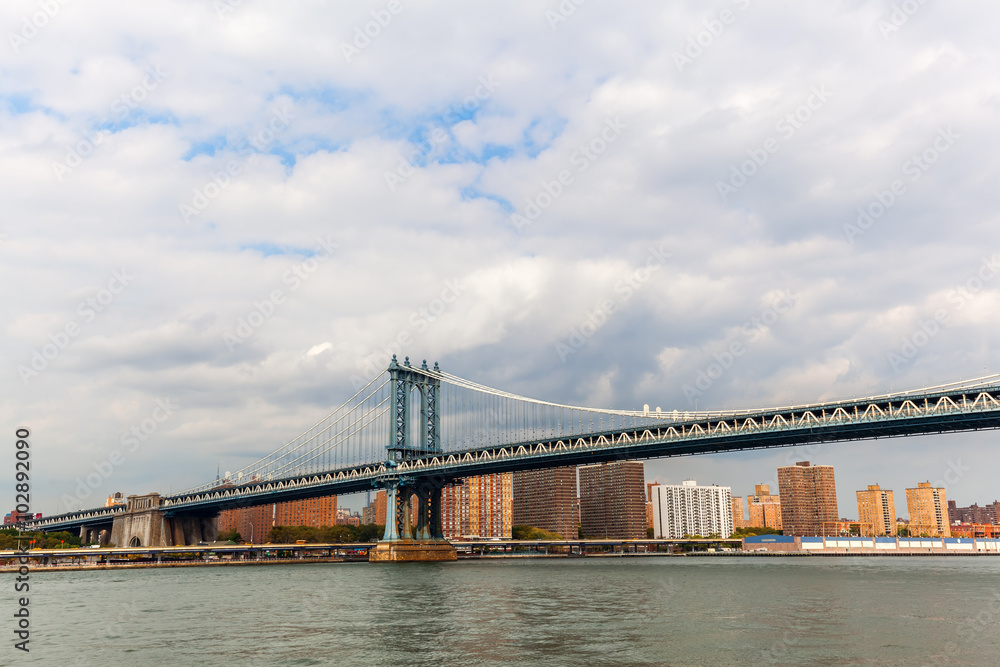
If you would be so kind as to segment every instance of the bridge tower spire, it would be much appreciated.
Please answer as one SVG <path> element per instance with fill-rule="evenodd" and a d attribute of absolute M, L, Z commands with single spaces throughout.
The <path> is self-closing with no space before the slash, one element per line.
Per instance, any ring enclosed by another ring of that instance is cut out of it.
<path fill-rule="evenodd" d="M 441 452 L 439 403 L 440 387 L 439 368 L 435 362 L 435 371 L 430 371 L 425 360 L 420 369 L 413 369 L 407 356 L 401 366 L 398 362 L 394 354 L 389 368 L 392 402 L 392 440 L 387 446 L 389 460 L 398 464 L 404 460 Z M 419 416 L 419 421 L 413 419 L 415 411 Z"/>

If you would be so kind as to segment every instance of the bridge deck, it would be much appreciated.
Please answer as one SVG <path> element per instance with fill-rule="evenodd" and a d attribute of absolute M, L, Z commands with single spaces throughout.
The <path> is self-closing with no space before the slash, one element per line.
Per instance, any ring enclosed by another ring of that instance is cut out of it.
<path fill-rule="evenodd" d="M 667 418 L 656 424 L 579 434 L 568 434 L 539 441 L 527 440 L 474 449 L 421 455 L 396 464 L 380 462 L 271 480 L 260 480 L 165 497 L 160 508 L 166 515 L 215 511 L 326 495 L 352 493 L 379 487 L 389 478 L 432 478 L 441 482 L 473 475 L 591 463 L 614 460 L 656 458 L 779 447 L 828 442 L 866 440 L 1000 428 L 1000 386 L 991 386 L 891 396 L 767 410 L 705 414 L 684 421 Z M 52 531 L 110 523 L 123 508 L 100 508 L 23 523 L 25 529 Z"/>

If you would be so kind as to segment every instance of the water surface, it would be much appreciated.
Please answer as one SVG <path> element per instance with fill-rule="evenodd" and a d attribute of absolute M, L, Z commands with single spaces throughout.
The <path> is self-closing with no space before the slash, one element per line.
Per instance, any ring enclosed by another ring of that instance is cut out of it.
<path fill-rule="evenodd" d="M 1000 558 L 799 558 L 661 558 L 513 559 L 406 565 L 332 564 L 32 573 L 30 657 L 5 647 L 0 664 L 105 665 L 475 665 L 479 664 L 598 665 L 1000 665 Z"/>

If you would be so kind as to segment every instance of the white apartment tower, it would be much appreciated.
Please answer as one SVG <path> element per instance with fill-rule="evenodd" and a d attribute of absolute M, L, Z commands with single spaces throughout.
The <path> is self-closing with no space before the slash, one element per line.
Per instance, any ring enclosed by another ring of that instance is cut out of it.
<path fill-rule="evenodd" d="M 653 531 L 656 539 L 681 539 L 685 534 L 707 536 L 717 534 L 722 538 L 727 538 L 733 533 L 732 499 L 730 487 L 708 486 L 698 486 L 694 480 L 686 480 L 680 485 L 662 485 L 652 486 Z"/>

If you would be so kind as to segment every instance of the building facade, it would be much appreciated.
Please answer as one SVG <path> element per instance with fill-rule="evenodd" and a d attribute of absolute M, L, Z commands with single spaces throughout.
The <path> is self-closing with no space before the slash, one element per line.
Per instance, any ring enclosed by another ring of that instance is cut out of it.
<path fill-rule="evenodd" d="M 861 536 L 896 536 L 898 532 L 893 494 L 892 490 L 883 490 L 877 485 L 869 485 L 867 491 L 856 491 Z"/>
<path fill-rule="evenodd" d="M 906 489 L 907 506 L 909 517 L 909 531 L 911 536 L 947 537 L 951 536 L 948 518 L 947 503 L 945 489 L 932 487 L 930 482 L 918 483 L 918 487 Z"/>
<path fill-rule="evenodd" d="M 274 504 L 274 526 L 304 526 L 319 527 L 332 526 L 337 524 L 338 513 L 337 496 L 332 495 L 323 497 L 309 498 Z"/>
<path fill-rule="evenodd" d="M 6 525 L 39 519 L 42 519 L 42 513 L 20 512 L 16 509 L 5 515 L 3 524 Z"/>
<path fill-rule="evenodd" d="M 777 468 L 782 526 L 783 535 L 800 536 L 821 536 L 839 522 L 834 472 L 833 466 L 824 465 L 811 465 L 807 460 L 791 466 L 785 466 Z"/>
<path fill-rule="evenodd" d="M 746 496 L 749 512 L 748 527 L 767 527 L 782 531 L 781 505 L 779 496 L 771 494 L 768 484 L 757 484 L 755 488 L 755 494 Z"/>
<path fill-rule="evenodd" d="M 275 526 L 302 526 L 323 527 L 337 525 L 337 495 L 327 496 L 227 510 L 220 513 L 218 523 L 219 533 L 235 529 L 244 541 L 256 543 L 265 543 L 269 530 Z"/>
<path fill-rule="evenodd" d="M 232 530 L 236 531 L 244 542 L 258 544 L 266 542 L 267 534 L 274 525 L 274 504 L 256 506 L 222 511 L 219 516 L 218 523 L 218 529 L 220 533 Z"/>
<path fill-rule="evenodd" d="M 462 483 L 445 486 L 441 493 L 442 532 L 447 539 L 473 538 L 493 538 L 510 539 L 512 526 L 512 473 L 497 473 L 466 478 L 457 481 Z"/>
<path fill-rule="evenodd" d="M 574 512 L 574 502 L 577 497 L 577 470 L 574 466 L 537 470 L 519 471 L 512 473 L 512 526 L 530 526 L 559 534 L 565 539 L 575 539 L 577 535 L 577 524 Z"/>
<path fill-rule="evenodd" d="M 651 533 L 649 533 L 653 528 L 653 514 L 652 503 L 653 487 L 660 485 L 655 482 L 648 482 L 646 485 L 647 490 L 646 499 L 646 520 L 647 536 Z"/>
<path fill-rule="evenodd" d="M 987 525 L 1000 523 L 1000 502 L 995 501 L 982 507 L 975 503 L 967 507 L 957 507 L 956 501 L 948 501 L 947 505 L 948 507 L 949 523 L 978 524 Z"/>
<path fill-rule="evenodd" d="M 734 530 L 744 528 L 748 526 L 748 522 L 745 515 L 744 510 L 743 498 L 738 496 L 732 497 L 731 504 L 732 508 L 733 526 Z"/>
<path fill-rule="evenodd" d="M 1000 538 L 1000 525 L 992 524 L 958 524 L 950 526 L 951 538 L 987 538 L 996 539 Z"/>
<path fill-rule="evenodd" d="M 375 524 L 375 518 L 376 510 L 375 503 L 371 502 L 362 509 L 361 516 L 361 520 L 363 524 Z"/>
<path fill-rule="evenodd" d="M 583 536 L 590 539 L 643 539 L 646 535 L 644 468 L 641 461 L 617 461 L 579 467 L 580 505 L 580 523 Z"/>
<path fill-rule="evenodd" d="M 680 485 L 669 485 L 661 484 L 653 489 L 653 527 L 654 539 L 679 539 L 687 535 L 699 535 L 705 537 L 712 535 L 728 538 L 733 533 L 733 505 L 730 487 L 708 486 L 698 486 L 694 480 L 686 480 Z"/>

